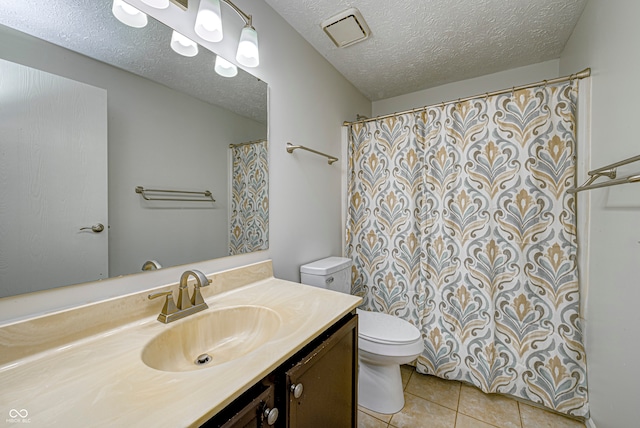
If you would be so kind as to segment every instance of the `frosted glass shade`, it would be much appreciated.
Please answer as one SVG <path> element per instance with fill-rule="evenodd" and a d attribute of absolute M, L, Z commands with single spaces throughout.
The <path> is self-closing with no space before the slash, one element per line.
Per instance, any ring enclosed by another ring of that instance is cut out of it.
<path fill-rule="evenodd" d="M 214 69 L 218 75 L 225 77 L 233 77 L 237 75 L 238 71 L 236 66 L 230 62 L 220 56 L 216 56 L 215 65 Z"/>
<path fill-rule="evenodd" d="M 192 57 L 198 54 L 198 46 L 195 42 L 178 32 L 174 30 L 172 34 L 171 41 L 171 48 L 177 53 L 188 57 Z"/>
<path fill-rule="evenodd" d="M 159 9 L 165 9 L 169 6 L 170 0 L 140 0 L 144 3 L 152 7 Z"/>
<path fill-rule="evenodd" d="M 237 62 L 247 67 L 255 67 L 259 65 L 259 59 L 258 38 L 256 30 L 252 27 L 247 25 L 242 29 L 236 57 Z"/>
<path fill-rule="evenodd" d="M 218 42 L 222 40 L 223 34 L 220 6 L 219 0 L 201 0 L 195 22 L 194 30 L 198 36 L 205 40 L 213 42 Z"/>
<path fill-rule="evenodd" d="M 112 13 L 119 21 L 126 25 L 136 28 L 141 28 L 146 26 L 148 21 L 147 15 L 136 8 L 126 3 L 122 0 L 113 0 Z"/>

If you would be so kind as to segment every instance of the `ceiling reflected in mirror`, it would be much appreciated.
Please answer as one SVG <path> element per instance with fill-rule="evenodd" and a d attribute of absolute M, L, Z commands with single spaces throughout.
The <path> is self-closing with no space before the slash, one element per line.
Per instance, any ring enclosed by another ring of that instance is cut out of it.
<path fill-rule="evenodd" d="M 215 55 L 196 55 L 187 59 L 170 49 L 172 30 L 150 17 L 145 28 L 135 28 L 123 25 L 112 13 L 113 4 L 112 0 L 99 1 L 69 0 L 48 1 L 40 0 L 27 2 L 19 0 L 3 0 L 0 24 L 23 32 L 162 84 L 211 104 L 220 106 L 238 114 L 266 124 L 266 85 L 255 77 L 247 73 L 240 73 L 232 79 L 218 75 L 215 70 Z"/>

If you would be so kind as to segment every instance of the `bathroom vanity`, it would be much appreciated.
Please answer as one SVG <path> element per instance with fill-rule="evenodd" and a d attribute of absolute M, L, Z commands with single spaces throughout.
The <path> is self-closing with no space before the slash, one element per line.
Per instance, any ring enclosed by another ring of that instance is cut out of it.
<path fill-rule="evenodd" d="M 24 418 L 33 426 L 230 426 L 246 426 L 250 421 L 276 427 L 355 426 L 357 404 L 357 317 L 353 309 L 360 304 L 360 298 L 272 278 L 271 262 L 267 261 L 210 275 L 211 285 L 201 290 L 209 309 L 168 324 L 159 323 L 156 319 L 162 307 L 161 301 L 146 298 L 151 293 L 177 290 L 177 284 L 18 321 L 0 326 L 0 411 L 5 419 Z M 202 365 L 194 364 L 202 352 L 211 353 L 211 360 Z"/>
<path fill-rule="evenodd" d="M 352 312 L 328 329 L 300 351 L 229 405 L 202 426 L 207 428 L 256 427 L 283 427 L 297 428 L 310 427 L 355 428 L 357 423 L 357 316 Z"/>

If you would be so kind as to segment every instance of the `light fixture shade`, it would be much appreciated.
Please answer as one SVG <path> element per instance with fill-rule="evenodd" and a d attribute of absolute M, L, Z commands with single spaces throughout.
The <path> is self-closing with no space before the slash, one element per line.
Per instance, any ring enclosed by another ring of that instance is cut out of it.
<path fill-rule="evenodd" d="M 170 0 L 140 0 L 144 3 L 152 7 L 159 9 L 165 9 L 169 6 L 170 2 Z"/>
<path fill-rule="evenodd" d="M 195 42 L 178 32 L 174 30 L 172 34 L 171 41 L 171 48 L 177 53 L 188 57 L 192 57 L 198 54 L 198 46 Z"/>
<path fill-rule="evenodd" d="M 220 56 L 216 56 L 215 65 L 215 70 L 218 75 L 225 77 L 233 77 L 237 75 L 238 71 L 236 66 L 222 57 Z"/>
<path fill-rule="evenodd" d="M 126 25 L 136 28 L 141 28 L 146 26 L 148 21 L 147 15 L 136 8 L 126 3 L 122 0 L 113 0 L 112 13 L 117 19 Z"/>
<path fill-rule="evenodd" d="M 198 12 L 196 17 L 194 30 L 198 36 L 205 40 L 213 42 L 218 42 L 222 40 L 223 34 L 220 6 L 219 0 L 201 0 L 199 6 Z"/>
<path fill-rule="evenodd" d="M 251 26 L 247 24 L 242 30 L 236 56 L 236 60 L 241 64 L 247 67 L 257 67 L 259 64 L 259 59 L 258 38 L 256 30 Z"/>

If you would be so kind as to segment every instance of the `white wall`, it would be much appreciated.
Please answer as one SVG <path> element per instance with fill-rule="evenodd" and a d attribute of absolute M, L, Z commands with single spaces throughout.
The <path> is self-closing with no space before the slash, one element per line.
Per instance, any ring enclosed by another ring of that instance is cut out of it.
<path fill-rule="evenodd" d="M 551 60 L 540 63 L 483 76 L 440 86 L 403 95 L 373 102 L 372 113 L 375 116 L 390 114 L 434 104 L 485 93 L 553 78 L 559 76 L 559 60 Z"/>
<path fill-rule="evenodd" d="M 128 109 L 109 109 L 109 166 L 110 276 L 138 272 L 146 260 L 154 259 L 166 266 L 170 266 L 228 255 L 229 166 L 228 161 L 229 144 L 255 140 L 267 136 L 266 124 L 262 124 L 154 83 L 126 73 L 118 78 L 118 89 L 109 89 L 109 103 L 126 104 Z M 188 202 L 147 202 L 132 190 L 139 185 L 150 188 L 196 191 L 210 190 L 216 203 Z M 127 119 L 131 110 L 150 113 L 136 116 L 135 123 Z"/>
<path fill-rule="evenodd" d="M 267 126 L 130 73 L 9 29 L 0 29 L 3 42 L 0 57 L 107 90 L 109 194 L 109 275 L 114 276 L 139 272 L 145 260 L 154 259 L 167 266 L 228 255 L 228 144 L 264 138 Z M 149 188 L 192 190 L 210 190 L 216 200 L 216 204 L 188 203 L 146 203 L 133 189 L 140 185 Z"/>
<path fill-rule="evenodd" d="M 341 162 L 329 166 L 326 159 L 304 151 L 289 154 L 284 150 L 288 141 L 339 157 L 341 152 L 341 125 L 344 120 L 354 120 L 357 113 L 369 116 L 372 104 L 349 83 L 280 16 L 263 1 L 239 0 L 234 3 L 244 11 L 253 15 L 253 24 L 259 34 L 260 54 L 260 66 L 249 71 L 269 84 L 270 200 L 270 254 L 273 260 L 275 276 L 299 282 L 299 265 L 322 257 L 342 254 L 340 197 L 341 189 Z M 130 0 L 132 4 L 190 37 L 197 38 L 192 29 L 198 1 L 190 2 L 189 12 L 182 14 L 166 10 L 156 10 L 147 6 L 139 0 Z M 234 60 L 238 36 L 244 22 L 223 4 L 225 39 L 219 43 L 202 43 L 207 47 L 230 60 Z"/>
<path fill-rule="evenodd" d="M 640 184 L 628 184 L 609 188 L 593 190 L 578 196 L 590 198 L 590 242 L 588 266 L 589 294 L 587 304 L 587 353 L 588 381 L 592 419 L 598 428 L 638 426 L 640 418 L 640 367 L 638 356 L 640 352 L 640 312 L 637 305 L 640 299 Z M 626 0 L 590 0 L 560 59 L 560 72 L 565 74 L 587 67 L 592 69 L 591 151 L 590 156 L 592 169 L 640 154 L 640 142 L 634 131 L 639 109 L 636 98 L 640 96 L 640 56 L 638 52 L 640 3 Z M 620 176 L 640 171 L 640 163 L 619 170 Z"/>

